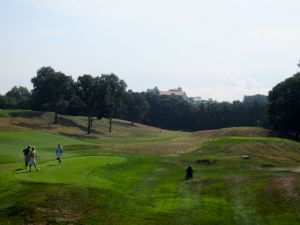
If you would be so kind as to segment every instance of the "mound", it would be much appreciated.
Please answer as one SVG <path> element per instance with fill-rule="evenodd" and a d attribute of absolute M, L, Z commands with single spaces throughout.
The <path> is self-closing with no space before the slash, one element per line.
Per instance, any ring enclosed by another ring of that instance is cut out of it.
<path fill-rule="evenodd" d="M 273 136 L 272 131 L 266 129 L 253 127 L 237 127 L 235 128 L 227 128 L 212 130 L 208 130 L 195 132 L 194 131 L 193 136 L 204 138 L 209 138 L 224 137 L 231 136 L 250 137 L 264 137 Z"/>
<path fill-rule="evenodd" d="M 102 120 L 94 119 L 91 135 L 86 135 L 87 129 L 87 118 L 82 116 L 73 116 L 59 115 L 57 124 L 53 124 L 54 118 L 54 113 L 50 112 L 37 112 L 29 110 L 0 110 L 0 131 L 45 131 L 66 136 L 81 137 L 91 137 L 96 138 L 106 136 L 122 137 L 135 136 L 142 136 L 146 137 L 155 135 L 156 136 L 160 134 L 160 129 L 153 127 L 140 124 L 131 125 L 131 123 L 123 120 L 113 119 L 112 124 L 112 133 L 108 133 L 109 123 L 108 119 L 100 119 Z M 165 131 L 166 134 L 169 131 Z"/>

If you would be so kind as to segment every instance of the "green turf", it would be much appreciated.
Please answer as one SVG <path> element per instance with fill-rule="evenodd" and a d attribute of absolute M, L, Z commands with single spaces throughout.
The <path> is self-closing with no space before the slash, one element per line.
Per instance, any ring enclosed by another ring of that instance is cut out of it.
<path fill-rule="evenodd" d="M 180 139 L 191 141 L 186 133 L 178 132 L 167 132 L 163 134 L 144 129 L 139 135 L 136 128 L 131 134 L 130 127 L 123 128 L 116 126 L 120 133 L 114 136 L 106 135 L 101 138 L 68 137 L 43 131 L 0 132 L 0 224 L 140 224 L 156 224 L 163 225 L 176 224 L 183 225 L 188 224 L 257 225 L 295 225 L 300 223 L 300 175 L 297 170 L 300 165 L 300 144 L 286 139 L 263 137 L 220 137 L 198 141 L 199 137 L 195 136 L 194 151 L 179 155 L 164 154 L 163 149 L 175 143 Z M 29 172 L 24 168 L 22 149 L 28 144 L 36 145 L 39 157 L 38 166 L 41 170 Z M 60 166 L 55 159 L 55 147 L 60 142 L 64 148 L 63 160 Z M 133 152 L 135 146 L 144 149 L 150 149 L 152 145 L 161 149 L 161 154 L 149 154 L 146 152 Z M 186 163 L 192 164 L 194 171 L 194 180 L 184 180 Z M 211 160 L 211 164 L 197 163 L 197 160 Z M 243 159 L 242 155 L 248 155 L 251 159 Z"/>
<path fill-rule="evenodd" d="M 3 117 L 18 117 L 16 116 L 28 117 L 39 116 L 43 114 L 42 112 L 37 112 L 29 110 L 10 109 L 0 109 L 0 118 Z"/>

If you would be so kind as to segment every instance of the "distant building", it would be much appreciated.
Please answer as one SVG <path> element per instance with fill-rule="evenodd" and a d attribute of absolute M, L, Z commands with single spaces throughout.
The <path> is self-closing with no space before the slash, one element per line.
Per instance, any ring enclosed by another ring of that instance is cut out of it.
<path fill-rule="evenodd" d="M 199 97 L 190 97 L 190 98 L 192 102 L 192 103 L 197 104 L 198 103 L 202 103 L 204 101 L 201 97 L 197 96 Z"/>
<path fill-rule="evenodd" d="M 171 89 L 167 91 L 160 91 L 160 95 L 176 96 L 181 98 L 187 101 L 189 101 L 189 100 L 186 94 L 182 89 L 183 88 L 179 87 L 176 89 Z"/>
<path fill-rule="evenodd" d="M 197 104 L 206 103 L 213 102 L 213 100 L 211 99 L 205 100 L 198 96 L 196 97 L 192 97 L 188 98 L 190 99 L 190 102 L 194 103 L 192 104 Z"/>

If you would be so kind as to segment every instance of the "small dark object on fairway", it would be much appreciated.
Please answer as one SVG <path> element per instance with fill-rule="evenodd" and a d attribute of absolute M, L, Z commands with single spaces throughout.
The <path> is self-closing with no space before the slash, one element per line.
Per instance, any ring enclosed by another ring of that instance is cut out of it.
<path fill-rule="evenodd" d="M 246 159 L 249 160 L 250 158 L 250 156 L 248 155 L 242 155 L 241 157 L 242 159 Z"/>
<path fill-rule="evenodd" d="M 218 160 L 204 159 L 203 159 L 196 160 L 197 163 L 207 165 L 215 164 L 217 161 Z"/>
<path fill-rule="evenodd" d="M 262 167 L 265 168 L 271 168 L 276 167 L 272 164 L 263 164 Z"/>
<path fill-rule="evenodd" d="M 193 177 L 193 170 L 191 166 L 192 165 L 188 165 L 186 170 L 186 174 L 185 178 L 188 179 L 192 179 Z"/>
<path fill-rule="evenodd" d="M 105 164 L 108 165 L 112 165 L 109 163 Z"/>

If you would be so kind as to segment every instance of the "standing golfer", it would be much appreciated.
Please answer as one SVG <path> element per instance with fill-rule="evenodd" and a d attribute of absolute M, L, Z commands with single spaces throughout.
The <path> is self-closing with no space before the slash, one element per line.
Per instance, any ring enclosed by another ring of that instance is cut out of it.
<path fill-rule="evenodd" d="M 193 170 L 191 165 L 187 165 L 186 174 L 186 179 L 193 179 Z"/>
<path fill-rule="evenodd" d="M 29 172 L 31 172 L 31 166 L 34 165 L 36 171 L 38 171 L 41 169 L 37 168 L 36 164 L 36 160 L 37 156 L 35 147 L 33 146 L 29 152 Z"/>
<path fill-rule="evenodd" d="M 24 157 L 25 163 L 25 168 L 28 168 L 29 159 L 29 155 L 30 149 L 32 147 L 29 146 L 24 149 L 23 150 Z"/>
<path fill-rule="evenodd" d="M 59 143 L 56 150 L 56 157 L 58 161 L 58 164 L 61 164 L 61 159 L 63 151 L 63 149 L 61 145 Z"/>

